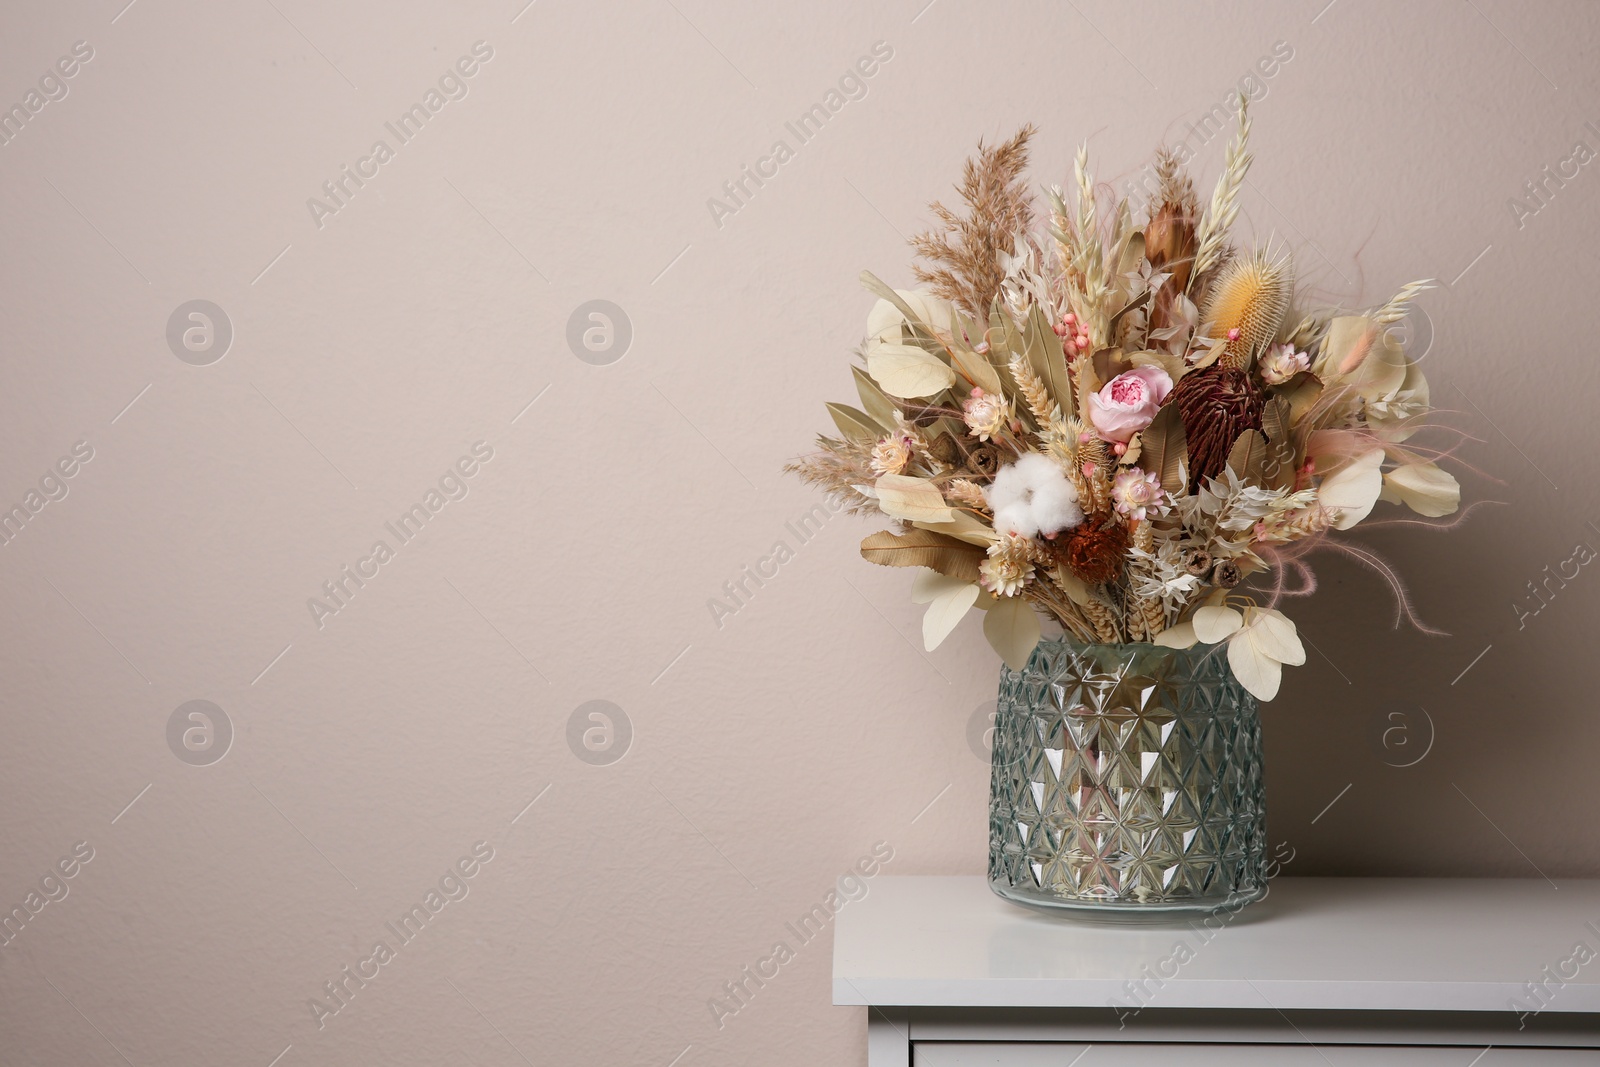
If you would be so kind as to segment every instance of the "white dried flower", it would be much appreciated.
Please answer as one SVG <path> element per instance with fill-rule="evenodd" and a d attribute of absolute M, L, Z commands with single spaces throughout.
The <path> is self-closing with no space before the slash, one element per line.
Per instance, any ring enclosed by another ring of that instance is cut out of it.
<path fill-rule="evenodd" d="M 880 439 L 873 449 L 871 463 L 872 470 L 879 475 L 902 473 L 911 461 L 913 454 L 913 441 L 908 435 L 892 434 Z"/>
<path fill-rule="evenodd" d="M 963 402 L 963 418 L 970 431 L 981 441 L 988 441 L 1004 428 L 1010 417 L 1009 405 L 1003 397 L 974 387 L 969 397 Z"/>
<path fill-rule="evenodd" d="M 995 530 L 1025 539 L 1041 535 L 1049 537 L 1083 522 L 1083 511 L 1079 505 L 1077 491 L 1059 465 L 1039 452 L 1027 452 L 1014 463 L 1000 469 L 985 494 L 994 516 Z"/>
<path fill-rule="evenodd" d="M 1309 368 L 1309 353 L 1297 352 L 1292 344 L 1283 343 L 1272 346 L 1258 358 L 1258 371 L 1263 381 L 1270 385 L 1282 384 L 1293 378 L 1296 374 Z"/>
<path fill-rule="evenodd" d="M 1024 539 L 1015 537 L 1003 537 L 990 547 L 988 557 L 979 563 L 980 584 L 997 596 L 1009 597 L 1017 595 L 1034 573 L 1034 565 L 1029 559 Z"/>

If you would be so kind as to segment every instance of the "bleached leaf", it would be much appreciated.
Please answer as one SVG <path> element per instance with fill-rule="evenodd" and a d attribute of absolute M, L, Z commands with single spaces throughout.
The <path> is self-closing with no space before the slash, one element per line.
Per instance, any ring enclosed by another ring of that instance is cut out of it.
<path fill-rule="evenodd" d="M 1439 517 L 1456 512 L 1460 502 L 1460 486 L 1452 475 L 1431 463 L 1420 463 L 1401 466 L 1385 474 L 1385 495 L 1403 503 L 1416 513 L 1428 517 Z"/>
<path fill-rule="evenodd" d="M 925 648 L 930 652 L 936 649 L 960 621 L 975 602 L 981 590 L 977 583 L 967 583 L 940 593 L 932 600 L 923 618 L 923 632 Z"/>
<path fill-rule="evenodd" d="M 1039 619 L 1031 604 L 1021 596 L 1001 597 L 984 618 L 984 633 L 990 643 L 1013 670 L 1022 670 L 1026 665 L 1041 636 Z"/>
<path fill-rule="evenodd" d="M 1153 643 L 1159 646 L 1181 649 L 1191 648 L 1198 640 L 1193 621 L 1185 621 L 1162 631 L 1154 638 Z"/>
<path fill-rule="evenodd" d="M 1242 627 L 1244 621 L 1243 614 L 1234 608 L 1218 605 L 1205 605 L 1195 610 L 1191 621 L 1194 632 L 1198 639 L 1208 644 L 1215 644 L 1229 637 Z"/>
<path fill-rule="evenodd" d="M 1340 514 L 1335 524 L 1335 529 L 1344 530 L 1352 528 L 1369 514 L 1376 503 L 1383 488 L 1383 476 L 1380 468 L 1384 455 L 1382 449 L 1375 449 L 1353 459 L 1323 479 L 1318 489 L 1318 499 L 1324 506 L 1338 509 Z"/>
<path fill-rule="evenodd" d="M 911 598 L 912 602 L 918 604 L 930 603 L 938 597 L 961 587 L 972 584 L 971 582 L 952 578 L 931 570 L 923 570 L 916 575 L 913 582 Z"/>
<path fill-rule="evenodd" d="M 1293 622 L 1276 609 L 1257 609 L 1252 612 L 1248 627 L 1251 638 L 1258 650 L 1283 664 L 1300 665 L 1305 662 L 1306 654 Z"/>
<path fill-rule="evenodd" d="M 921 529 L 944 534 L 965 542 L 985 548 L 994 543 L 999 537 L 991 526 L 975 517 L 969 510 L 950 509 L 953 514 L 949 521 L 915 521 L 914 525 Z"/>
<path fill-rule="evenodd" d="M 873 379 L 888 395 L 902 399 L 929 397 L 949 388 L 955 380 L 954 371 L 942 361 L 921 348 L 905 344 L 875 343 L 866 348 L 867 370 Z"/>
<path fill-rule="evenodd" d="M 884 474 L 875 483 L 879 508 L 890 517 L 911 521 L 923 521 L 935 523 L 953 522 L 956 512 L 946 504 L 937 486 L 927 479 L 904 475 Z"/>
<path fill-rule="evenodd" d="M 1235 677 L 1245 689 L 1260 700 L 1269 701 L 1275 697 L 1281 684 L 1282 667 L 1280 662 L 1263 653 L 1252 640 L 1250 631 L 1240 631 L 1229 641 L 1227 649 L 1229 664 Z"/>

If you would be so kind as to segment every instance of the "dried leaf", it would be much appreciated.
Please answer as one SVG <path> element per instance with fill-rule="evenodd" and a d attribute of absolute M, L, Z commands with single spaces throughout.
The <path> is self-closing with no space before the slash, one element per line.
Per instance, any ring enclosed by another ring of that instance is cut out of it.
<path fill-rule="evenodd" d="M 927 479 L 904 475 L 884 474 L 874 483 L 880 509 L 889 516 L 907 521 L 921 521 L 937 523 L 953 522 L 957 514 L 945 501 L 937 486 Z"/>
<path fill-rule="evenodd" d="M 1262 484 L 1271 488 L 1292 488 L 1299 456 L 1290 429 L 1290 406 L 1287 399 L 1278 395 L 1267 402 L 1264 409 L 1262 430 L 1267 442 Z"/>
<path fill-rule="evenodd" d="M 1244 481 L 1253 484 L 1262 484 L 1267 454 L 1267 440 L 1259 430 L 1247 429 L 1236 438 L 1227 458 L 1227 466 Z"/>
<path fill-rule="evenodd" d="M 914 528 L 902 535 L 886 530 L 873 533 L 862 541 L 860 551 L 863 558 L 878 565 L 896 567 L 924 567 L 948 578 L 971 582 L 978 580 L 980 562 L 985 558 L 984 550 L 944 535 Z"/>
<path fill-rule="evenodd" d="M 950 387 L 955 381 L 955 373 L 948 365 L 919 347 L 904 345 L 877 343 L 867 349 L 867 372 L 888 395 L 903 399 L 930 397 Z"/>
<path fill-rule="evenodd" d="M 897 409 L 895 405 L 875 382 L 860 367 L 852 366 L 852 371 L 863 408 L 885 431 L 892 430 L 895 426 L 894 414 Z"/>
<path fill-rule="evenodd" d="M 1031 605 L 1021 596 L 1001 597 L 984 618 L 984 635 L 1012 670 L 1023 670 L 1041 637 L 1039 618 Z"/>
<path fill-rule="evenodd" d="M 1027 323 L 1027 331 L 1024 341 L 1024 350 L 1030 367 L 1048 386 L 1062 413 L 1072 413 L 1076 408 L 1072 385 L 1060 339 L 1056 335 L 1042 308 L 1035 306 L 1030 312 Z"/>
<path fill-rule="evenodd" d="M 826 406 L 836 425 L 847 438 L 868 443 L 875 443 L 881 435 L 882 429 L 865 413 L 848 405 L 829 402 Z"/>
<path fill-rule="evenodd" d="M 935 597 L 928 607 L 923 620 L 923 630 L 925 649 L 930 652 L 936 649 L 972 607 L 982 590 L 977 582 L 955 586 Z"/>
<path fill-rule="evenodd" d="M 1156 474 L 1164 489 L 1173 494 L 1179 494 L 1186 488 L 1180 470 L 1185 454 L 1184 428 L 1176 404 L 1167 404 L 1158 411 L 1154 419 L 1141 433 L 1141 452 L 1138 465 L 1147 472 Z"/>
<path fill-rule="evenodd" d="M 1432 463 L 1424 462 L 1404 465 L 1386 473 L 1382 498 L 1392 502 L 1403 503 L 1413 511 L 1426 517 L 1439 517 L 1456 512 L 1460 502 L 1460 486 L 1453 476 Z"/>
<path fill-rule="evenodd" d="M 1383 450 L 1378 448 L 1357 457 L 1324 478 L 1319 487 L 1319 500 L 1325 506 L 1338 509 L 1341 515 L 1334 525 L 1337 530 L 1349 530 L 1368 515 L 1379 498 L 1383 488 L 1381 466 L 1384 456 Z"/>

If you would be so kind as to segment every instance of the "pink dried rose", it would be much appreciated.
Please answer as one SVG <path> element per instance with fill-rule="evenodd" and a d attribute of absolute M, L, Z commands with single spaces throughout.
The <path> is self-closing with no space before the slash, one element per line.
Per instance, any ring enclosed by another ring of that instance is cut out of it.
<path fill-rule="evenodd" d="M 1173 385 L 1168 373 L 1156 367 L 1138 367 L 1115 377 L 1098 392 L 1089 398 L 1090 420 L 1101 437 L 1108 441 L 1125 443 L 1135 434 L 1150 424 Z"/>

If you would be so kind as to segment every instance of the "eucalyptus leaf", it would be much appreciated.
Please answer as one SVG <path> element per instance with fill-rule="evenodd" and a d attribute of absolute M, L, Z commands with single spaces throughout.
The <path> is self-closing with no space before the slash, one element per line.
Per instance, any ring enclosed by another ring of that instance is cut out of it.
<path fill-rule="evenodd" d="M 957 513 L 945 503 L 942 493 L 934 483 L 926 479 L 906 475 L 886 474 L 879 477 L 875 485 L 880 509 L 890 517 L 904 520 L 937 523 L 953 522 Z"/>
<path fill-rule="evenodd" d="M 893 430 L 895 426 L 894 413 L 898 410 L 896 406 L 866 372 L 859 367 L 852 365 L 852 372 L 863 408 L 885 431 Z"/>
<path fill-rule="evenodd" d="M 1042 635 L 1038 616 L 1029 602 L 1020 596 L 1000 597 L 997 602 L 986 614 L 983 625 L 985 636 L 1011 669 L 1023 670 Z"/>
<path fill-rule="evenodd" d="M 857 441 L 875 443 L 881 435 L 881 429 L 867 414 L 851 406 L 829 402 L 826 406 L 836 425 L 846 437 Z"/>

